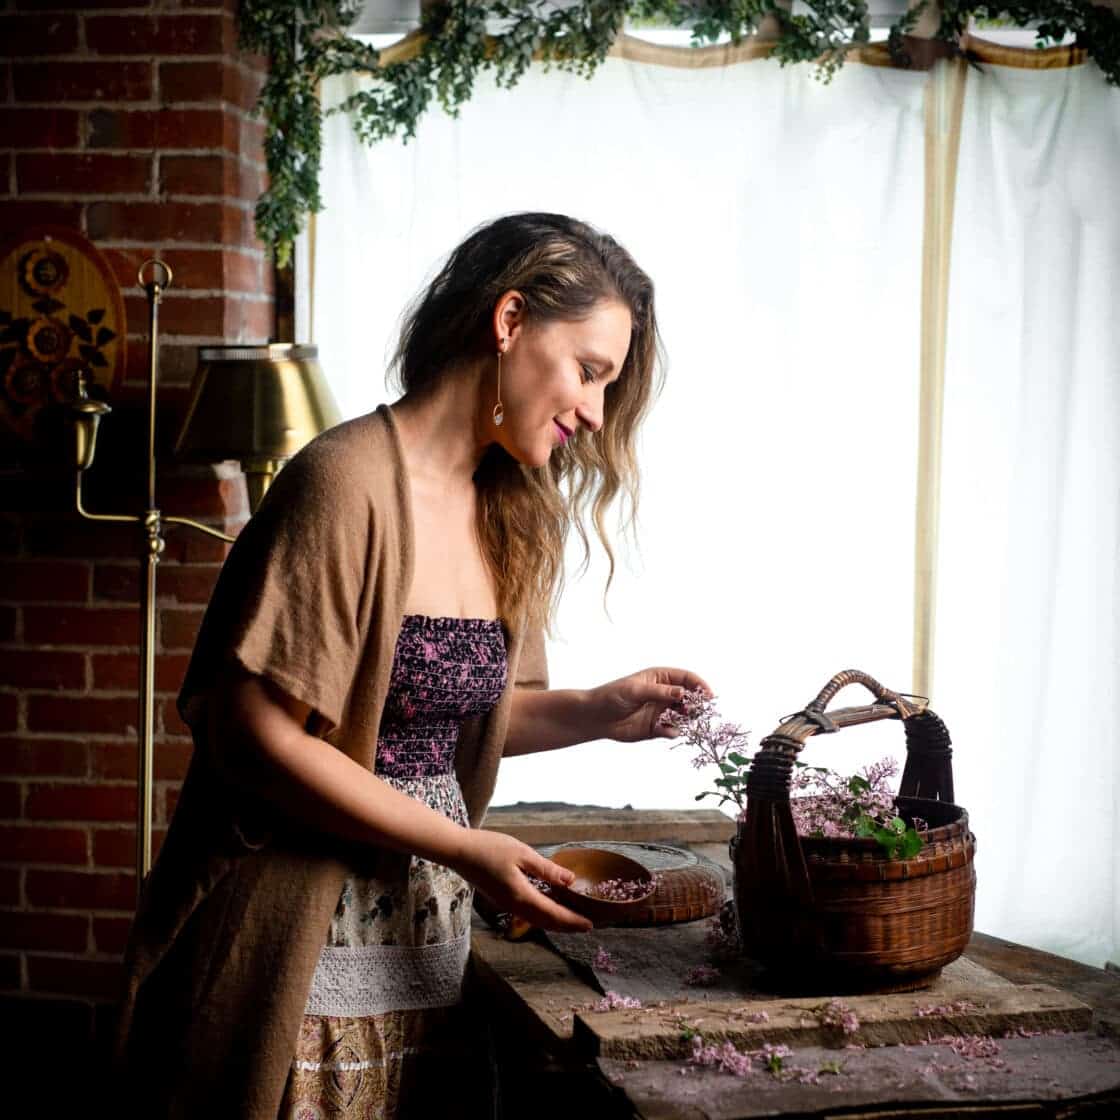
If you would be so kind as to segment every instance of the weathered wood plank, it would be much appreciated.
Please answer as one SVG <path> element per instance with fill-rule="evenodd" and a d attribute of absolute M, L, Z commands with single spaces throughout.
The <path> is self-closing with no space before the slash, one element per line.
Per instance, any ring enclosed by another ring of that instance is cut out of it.
<path fill-rule="evenodd" d="M 600 1057 L 616 1059 L 684 1059 L 692 1052 L 692 1034 L 699 1033 L 709 1042 L 731 1041 L 739 1049 L 754 1050 L 767 1043 L 801 1047 L 853 1043 L 876 1046 L 918 1043 L 946 1035 L 1002 1035 L 1008 1031 L 1085 1031 L 1091 1024 L 1093 1011 L 1079 1000 L 1047 985 L 1005 985 L 971 989 L 970 1008 L 919 1017 L 918 1009 L 943 1006 L 944 995 L 930 992 L 846 997 L 844 1003 L 856 1013 L 860 1024 L 858 1032 L 850 1036 L 820 1026 L 816 1011 L 829 1001 L 822 998 L 678 1003 L 637 1010 L 576 1013 L 574 1042 Z M 761 1015 L 768 1016 L 763 1022 L 751 1021 Z"/>
<path fill-rule="evenodd" d="M 625 1092 L 637 1115 L 646 1120 L 747 1120 L 781 1114 L 804 1120 L 827 1117 L 940 1120 L 1007 1115 L 1015 1120 L 1047 1120 L 1084 1114 L 1095 1118 L 1120 1114 L 1120 1050 L 1107 1040 L 1079 1033 L 1034 1039 L 1020 1038 L 1001 1040 L 998 1060 L 990 1062 L 964 1059 L 943 1045 L 887 1047 L 848 1052 L 806 1046 L 787 1059 L 783 1080 L 757 1066 L 745 1079 L 691 1066 L 683 1076 L 680 1061 L 629 1062 L 601 1059 L 598 1065 L 609 1081 Z"/>
<path fill-rule="evenodd" d="M 716 810 L 645 810 L 563 806 L 555 808 L 545 808 L 523 803 L 511 806 L 492 807 L 486 814 L 482 827 L 512 835 L 528 844 L 600 839 L 620 842 L 658 841 L 666 843 L 701 844 L 726 844 L 735 831 L 735 822 Z"/>
<path fill-rule="evenodd" d="M 573 1032 L 574 1006 L 584 1007 L 599 995 L 588 984 L 578 977 L 564 960 L 551 950 L 533 941 L 509 942 L 490 929 L 476 927 L 472 934 L 472 958 L 477 976 L 489 993 L 499 1000 L 505 1013 L 537 1037 L 540 1042 L 552 1049 L 562 1048 L 571 1041 Z"/>

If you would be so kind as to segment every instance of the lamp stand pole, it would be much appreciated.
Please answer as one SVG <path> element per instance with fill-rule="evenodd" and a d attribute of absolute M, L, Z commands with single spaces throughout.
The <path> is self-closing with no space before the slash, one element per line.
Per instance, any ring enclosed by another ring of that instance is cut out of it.
<path fill-rule="evenodd" d="M 163 525 L 174 524 L 191 527 L 228 543 L 235 538 L 191 519 L 162 515 L 156 504 L 155 422 L 158 379 L 158 307 L 164 291 L 172 284 L 172 271 L 162 260 L 152 259 L 141 264 L 137 280 L 147 295 L 149 306 L 147 487 L 147 510 L 141 515 L 90 513 L 82 503 L 82 475 L 93 462 L 98 421 L 112 409 L 106 403 L 88 398 L 85 370 L 78 374 L 78 398 L 73 407 L 75 418 L 76 512 L 90 521 L 127 522 L 143 526 L 146 546 L 142 562 L 139 701 L 138 706 L 137 823 L 136 871 L 138 893 L 151 869 L 153 799 L 156 594 L 157 566 L 165 548 Z M 151 280 L 145 281 L 145 271 L 151 266 Z"/>

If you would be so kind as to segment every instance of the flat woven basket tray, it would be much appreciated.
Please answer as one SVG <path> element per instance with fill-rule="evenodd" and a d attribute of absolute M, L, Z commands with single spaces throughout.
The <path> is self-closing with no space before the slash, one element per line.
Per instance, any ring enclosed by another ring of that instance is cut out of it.
<path fill-rule="evenodd" d="M 536 849 L 547 856 L 562 848 L 592 848 L 612 851 L 637 861 L 657 876 L 658 885 L 648 905 L 617 924 L 631 926 L 646 926 L 692 921 L 713 915 L 718 911 L 727 895 L 727 880 L 718 865 L 688 850 L 654 843 L 621 842 L 588 840 L 569 843 L 554 843 L 540 846 Z"/>

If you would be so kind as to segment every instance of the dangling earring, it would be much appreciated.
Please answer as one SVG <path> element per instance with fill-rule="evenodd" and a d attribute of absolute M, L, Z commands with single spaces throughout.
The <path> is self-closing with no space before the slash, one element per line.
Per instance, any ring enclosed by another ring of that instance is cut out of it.
<path fill-rule="evenodd" d="M 497 402 L 493 409 L 492 415 L 495 426 L 501 426 L 504 418 L 504 409 L 501 400 L 501 376 L 502 350 L 500 347 L 497 352 Z"/>

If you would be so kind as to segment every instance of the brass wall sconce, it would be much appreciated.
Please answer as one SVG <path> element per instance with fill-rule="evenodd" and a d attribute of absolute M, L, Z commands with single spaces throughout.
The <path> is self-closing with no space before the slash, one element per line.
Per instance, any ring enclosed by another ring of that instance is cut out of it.
<path fill-rule="evenodd" d="M 241 461 L 246 472 L 251 508 L 254 512 L 268 485 L 285 460 L 316 435 L 339 421 L 339 414 L 319 368 L 315 348 L 286 345 L 202 348 L 187 415 L 175 449 L 188 458 L 212 462 L 234 459 Z M 73 463 L 76 470 L 76 511 L 88 520 L 139 524 L 144 530 L 146 546 L 142 560 L 139 711 L 138 732 L 137 883 L 142 884 L 151 867 L 153 782 L 156 571 L 165 546 L 164 525 L 186 526 L 229 543 L 236 538 L 192 519 L 166 515 L 156 506 L 155 424 L 158 377 L 158 310 L 163 293 L 172 285 L 172 270 L 156 258 L 142 263 L 137 279 L 149 302 L 147 487 L 147 509 L 141 514 L 109 514 L 86 511 L 82 499 L 82 476 L 94 460 L 99 421 L 112 410 L 108 404 L 89 398 L 85 374 L 79 373 L 77 398 L 73 403 Z"/>
<path fill-rule="evenodd" d="M 199 349 L 200 364 L 192 385 L 190 402 L 175 451 L 180 458 L 209 462 L 239 459 L 246 479 L 251 510 L 255 511 L 269 484 L 284 462 L 315 435 L 339 422 L 340 416 L 320 370 L 314 345 L 270 344 L 266 346 L 231 346 Z"/>

